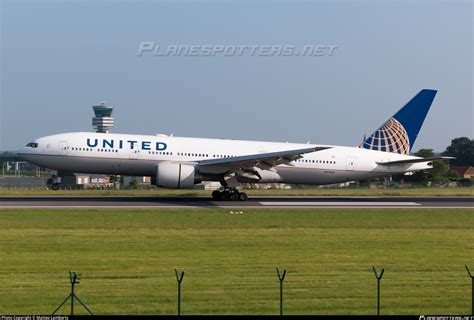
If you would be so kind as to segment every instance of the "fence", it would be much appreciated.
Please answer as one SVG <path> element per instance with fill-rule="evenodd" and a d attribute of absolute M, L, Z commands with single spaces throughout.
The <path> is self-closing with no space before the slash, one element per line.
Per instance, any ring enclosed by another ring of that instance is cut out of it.
<path fill-rule="evenodd" d="M 80 275 L 73 271 L 69 271 L 69 279 L 71 286 L 71 292 L 59 305 L 51 314 L 54 315 L 70 300 L 70 316 L 74 315 L 74 301 L 77 301 L 91 316 L 93 313 L 90 309 L 75 293 L 75 287 L 79 282 Z M 281 270 L 276 267 L 276 272 L 279 282 L 279 306 L 280 316 L 283 316 L 284 305 L 283 300 L 283 284 L 287 273 L 286 269 Z M 373 265 L 372 270 L 375 276 L 377 283 L 377 310 L 376 312 L 377 316 L 381 316 L 381 281 L 385 270 L 382 268 L 379 274 Z M 181 285 L 184 279 L 185 271 L 174 270 L 177 283 L 177 313 L 178 319 L 181 315 Z M 465 268 L 472 282 L 471 302 L 472 304 L 471 313 L 474 317 L 474 276 L 466 264 Z"/>

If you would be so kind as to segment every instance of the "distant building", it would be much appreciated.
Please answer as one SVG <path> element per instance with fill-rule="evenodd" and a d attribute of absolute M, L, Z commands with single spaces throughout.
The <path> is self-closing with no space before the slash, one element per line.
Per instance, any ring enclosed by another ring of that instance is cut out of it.
<path fill-rule="evenodd" d="M 207 181 L 205 182 L 200 183 L 202 184 L 195 185 L 195 189 L 213 190 L 217 190 L 221 188 L 221 183 L 219 182 L 211 181 Z"/>
<path fill-rule="evenodd" d="M 474 177 L 474 167 L 470 166 L 452 166 L 449 171 L 458 173 L 462 178 L 466 179 L 470 179 Z"/>
<path fill-rule="evenodd" d="M 61 172 L 58 177 L 54 179 L 53 183 L 59 183 L 62 187 L 69 188 L 85 188 L 83 189 L 92 188 L 111 188 L 115 185 L 110 181 L 108 176 L 100 175 L 96 174 L 76 173 L 67 173 Z"/>
<path fill-rule="evenodd" d="M 145 185 L 151 185 L 151 177 L 147 176 L 123 176 L 123 186 L 126 187 L 132 186 L 135 182 L 138 185 L 142 186 Z"/>
<path fill-rule="evenodd" d="M 243 186 L 241 187 L 248 189 L 291 189 L 291 185 L 282 183 L 245 183 L 241 185 Z"/>

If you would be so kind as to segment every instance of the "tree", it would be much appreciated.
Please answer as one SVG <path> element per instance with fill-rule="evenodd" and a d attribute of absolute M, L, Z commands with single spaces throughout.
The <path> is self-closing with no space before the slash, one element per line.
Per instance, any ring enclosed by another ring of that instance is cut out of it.
<path fill-rule="evenodd" d="M 427 184 L 436 183 L 434 184 L 439 184 L 448 182 L 448 176 L 447 176 L 449 169 L 449 165 L 444 161 L 433 161 L 433 168 L 428 170 L 422 170 L 415 173 L 410 180 L 416 182 Z M 429 157 L 435 157 L 434 153 L 432 149 L 421 149 L 415 153 L 415 156 L 426 158 Z"/>
<path fill-rule="evenodd" d="M 431 175 L 432 180 L 431 181 L 436 184 L 441 184 L 449 182 L 448 173 L 449 169 L 449 165 L 447 162 L 443 161 L 433 161 L 433 168 L 429 170 Z"/>
<path fill-rule="evenodd" d="M 422 170 L 415 173 L 411 176 L 409 180 L 420 183 L 427 184 L 432 181 L 431 180 L 431 175 L 429 171 L 430 170 Z M 432 149 L 420 149 L 419 151 L 415 153 L 415 155 L 421 157 L 425 158 L 428 157 L 432 157 L 434 156 L 433 151 Z"/>
<path fill-rule="evenodd" d="M 459 166 L 474 166 L 474 140 L 470 139 L 467 137 L 460 137 L 452 140 L 451 145 L 447 147 L 446 151 L 442 154 L 445 156 L 451 156 L 457 158 L 451 161 L 452 165 Z"/>

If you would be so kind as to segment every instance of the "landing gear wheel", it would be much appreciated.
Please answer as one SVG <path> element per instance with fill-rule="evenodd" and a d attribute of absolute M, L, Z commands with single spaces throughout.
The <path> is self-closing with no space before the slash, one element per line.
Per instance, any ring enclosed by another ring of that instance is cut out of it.
<path fill-rule="evenodd" d="M 221 191 L 217 190 L 216 190 L 212 192 L 212 197 L 214 201 L 245 201 L 249 198 L 245 192 L 240 192 L 235 188 L 227 188 Z"/>
<path fill-rule="evenodd" d="M 245 192 L 241 192 L 240 194 L 239 192 L 238 199 L 241 201 L 246 201 L 248 198 L 247 194 Z"/>
<path fill-rule="evenodd" d="M 216 190 L 212 192 L 212 196 L 213 200 L 217 201 L 220 200 L 221 200 L 222 196 L 221 197 L 221 192 L 218 190 Z"/>
<path fill-rule="evenodd" d="M 60 189 L 60 185 L 56 183 L 52 184 L 52 188 L 55 192 L 56 191 Z"/>
<path fill-rule="evenodd" d="M 228 201 L 230 199 L 230 195 L 229 191 L 223 191 L 221 194 L 221 200 Z"/>
<path fill-rule="evenodd" d="M 230 200 L 235 201 L 239 199 L 239 193 L 237 192 L 231 192 L 229 196 Z"/>

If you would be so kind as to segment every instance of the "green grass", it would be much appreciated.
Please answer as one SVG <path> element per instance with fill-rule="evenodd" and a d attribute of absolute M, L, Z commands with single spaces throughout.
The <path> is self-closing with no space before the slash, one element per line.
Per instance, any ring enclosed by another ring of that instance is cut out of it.
<path fill-rule="evenodd" d="M 343 188 L 338 189 L 332 188 L 287 189 L 249 190 L 245 190 L 249 195 L 260 196 L 474 196 L 474 187 L 438 188 L 434 187 L 432 188 L 380 189 L 358 188 L 357 189 Z M 13 189 L 11 190 L 0 190 L 0 196 L 210 196 L 211 191 L 207 190 L 179 190 L 161 189 L 139 190 L 58 190 L 60 191 L 44 190 Z"/>
<path fill-rule="evenodd" d="M 243 214 L 231 214 L 229 210 L 154 210 L 24 210 L 0 210 L 0 314 L 46 314 L 51 312 L 68 293 L 68 270 L 82 272 L 82 280 L 77 289 L 78 294 L 97 314 L 174 314 L 176 310 L 176 284 L 174 268 L 184 269 L 182 314 L 278 314 L 279 284 L 275 270 L 276 266 L 289 269 L 285 283 L 285 312 L 289 314 L 373 314 L 376 310 L 376 282 L 370 266 L 386 268 L 382 283 L 382 314 L 467 314 L 470 310 L 470 281 L 464 268 L 465 263 L 474 268 L 474 210 L 390 209 L 370 209 L 285 210 L 245 209 Z"/>

